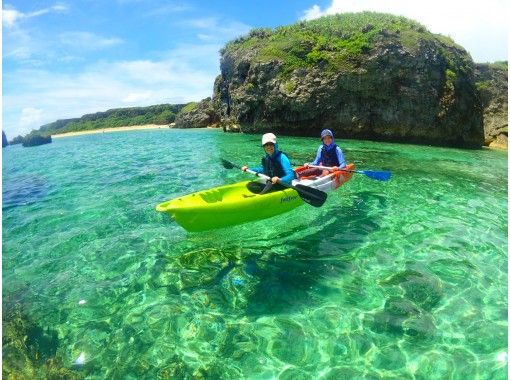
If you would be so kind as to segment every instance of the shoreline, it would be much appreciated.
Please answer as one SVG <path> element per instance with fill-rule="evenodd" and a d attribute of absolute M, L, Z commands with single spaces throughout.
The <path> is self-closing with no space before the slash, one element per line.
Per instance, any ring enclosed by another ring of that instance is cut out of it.
<path fill-rule="evenodd" d="M 60 134 L 51 135 L 52 139 L 55 138 L 60 138 L 76 136 L 93 134 L 97 134 L 115 132 L 120 132 L 140 130 L 157 129 L 169 129 L 173 127 L 174 123 L 169 124 L 165 124 L 161 125 L 154 124 L 142 125 L 129 126 L 112 128 L 106 128 L 91 130 L 71 132 L 68 132 Z"/>

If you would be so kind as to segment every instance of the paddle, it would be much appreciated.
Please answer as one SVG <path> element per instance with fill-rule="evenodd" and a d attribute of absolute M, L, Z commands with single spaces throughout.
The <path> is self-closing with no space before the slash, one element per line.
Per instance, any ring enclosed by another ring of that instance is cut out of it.
<path fill-rule="evenodd" d="M 388 181 L 391 177 L 391 172 L 389 171 L 380 171 L 358 170 L 353 170 L 341 169 L 339 168 L 338 170 L 352 173 L 356 173 L 363 174 L 370 178 L 381 181 Z M 324 170 L 328 170 L 332 171 L 334 169 L 331 167 L 329 167 L 317 165 L 309 165 L 309 167 L 314 168 L 316 168 Z"/>
<path fill-rule="evenodd" d="M 327 193 L 320 190 L 303 185 L 299 184 L 295 185 L 290 185 L 283 182 L 278 182 L 283 186 L 294 189 L 299 195 L 303 201 L 315 207 L 321 207 L 327 199 Z M 226 169 L 230 169 L 235 168 L 241 169 L 241 167 L 225 159 L 221 159 L 223 165 Z M 268 181 L 272 179 L 264 174 L 247 169 L 246 172 L 253 174 Z"/>

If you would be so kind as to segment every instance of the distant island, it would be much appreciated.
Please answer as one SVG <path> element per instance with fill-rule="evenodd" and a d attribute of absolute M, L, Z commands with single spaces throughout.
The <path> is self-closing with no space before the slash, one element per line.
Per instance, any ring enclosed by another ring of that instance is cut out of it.
<path fill-rule="evenodd" d="M 60 120 L 44 125 L 39 128 L 39 132 L 48 135 L 48 134 L 55 135 L 69 132 L 86 131 L 140 125 L 154 124 L 159 125 L 167 125 L 174 122 L 176 115 L 188 105 L 182 104 L 162 104 L 145 107 L 136 107 L 112 109 L 107 111 L 84 115 L 78 118 Z"/>
<path fill-rule="evenodd" d="M 508 126 L 508 97 L 507 62 L 475 64 L 466 50 L 447 37 L 429 32 L 423 25 L 403 17 L 371 12 L 363 12 L 329 16 L 271 29 L 254 29 L 247 35 L 230 42 L 221 50 L 220 73 L 213 86 L 213 97 L 186 104 L 165 104 L 147 107 L 121 108 L 54 122 L 40 127 L 36 133 L 46 136 L 70 132 L 98 130 L 148 124 L 172 126 L 176 128 L 221 127 L 225 131 L 256 133 L 267 131 L 290 135 L 317 136 L 322 127 L 333 129 L 338 137 L 470 148 L 479 148 L 484 145 L 507 148 Z"/>
<path fill-rule="evenodd" d="M 163 104 L 144 107 L 140 107 L 118 108 L 92 114 L 87 114 L 78 118 L 64 119 L 60 120 L 44 125 L 25 136 L 18 136 L 11 140 L 10 144 L 16 144 L 20 143 L 26 146 L 34 146 L 43 143 L 51 142 L 51 136 L 68 135 L 87 132 L 102 132 L 116 130 L 127 130 L 129 126 L 135 129 L 144 128 L 140 126 L 173 126 L 177 116 L 181 113 L 193 111 L 199 103 L 193 102 L 185 104 Z"/>

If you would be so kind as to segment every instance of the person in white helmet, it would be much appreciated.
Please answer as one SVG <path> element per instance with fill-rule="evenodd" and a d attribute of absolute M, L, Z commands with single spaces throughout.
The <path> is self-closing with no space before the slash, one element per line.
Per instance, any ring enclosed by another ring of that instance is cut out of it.
<path fill-rule="evenodd" d="M 273 133 L 267 133 L 262 136 L 261 144 L 266 154 L 261 161 L 261 165 L 250 169 L 258 173 L 262 173 L 270 177 L 273 185 L 282 182 L 287 184 L 291 184 L 291 181 L 296 177 L 295 173 L 292 169 L 290 161 L 286 154 L 279 150 L 279 148 L 276 137 Z M 242 170 L 245 171 L 249 167 L 243 165 Z"/>

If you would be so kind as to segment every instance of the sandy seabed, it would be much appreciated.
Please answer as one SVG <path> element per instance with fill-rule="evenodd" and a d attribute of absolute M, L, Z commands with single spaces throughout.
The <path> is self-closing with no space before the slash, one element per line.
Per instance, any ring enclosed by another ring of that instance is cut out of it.
<path fill-rule="evenodd" d="M 136 130 L 157 129 L 167 129 L 172 127 L 172 124 L 168 125 L 162 125 L 151 124 L 147 125 L 140 125 L 120 127 L 99 129 L 73 132 L 62 133 L 62 134 L 51 135 L 52 138 L 58 138 L 75 136 L 91 134 L 95 134 L 115 132 L 119 132 Z"/>

